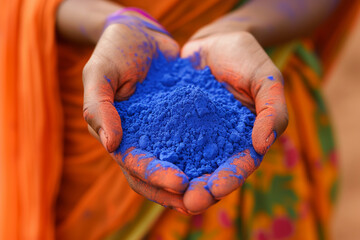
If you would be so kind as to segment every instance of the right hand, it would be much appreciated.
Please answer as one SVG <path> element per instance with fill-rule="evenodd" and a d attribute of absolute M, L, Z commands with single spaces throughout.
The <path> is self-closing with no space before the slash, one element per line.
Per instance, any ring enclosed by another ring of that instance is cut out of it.
<path fill-rule="evenodd" d="M 223 82 L 227 88 L 235 97 L 256 114 L 256 118 L 252 132 L 252 146 L 240 153 L 234 155 L 221 164 L 218 169 L 209 176 L 201 176 L 192 180 L 189 188 L 184 196 L 184 202 L 187 209 L 192 213 L 200 213 L 241 186 L 246 178 L 260 165 L 263 156 L 278 136 L 282 134 L 288 125 L 288 115 L 285 101 L 282 75 L 257 41 L 250 33 L 239 31 L 236 28 L 232 31 L 215 33 L 219 29 L 217 25 L 204 28 L 182 48 L 182 57 L 194 57 L 200 65 L 198 67 L 202 68 L 206 66 L 210 67 L 212 73 L 219 82 Z"/>
<path fill-rule="evenodd" d="M 128 99 L 135 91 L 136 83 L 143 80 L 146 76 L 152 61 L 159 49 L 166 57 L 171 58 L 179 55 L 179 46 L 171 37 L 167 35 L 159 24 L 140 17 L 123 14 L 114 23 L 107 26 L 100 38 L 92 55 L 83 70 L 84 100 L 83 114 L 91 134 L 99 140 L 121 167 L 130 185 L 135 191 L 151 200 L 186 213 L 183 206 L 182 195 L 188 185 L 188 178 L 181 170 L 172 164 L 151 158 L 143 158 L 145 152 L 131 148 L 122 155 L 114 152 L 119 147 L 122 137 L 121 119 L 113 104 L 114 102 Z M 141 157 L 141 163 L 136 161 Z"/>

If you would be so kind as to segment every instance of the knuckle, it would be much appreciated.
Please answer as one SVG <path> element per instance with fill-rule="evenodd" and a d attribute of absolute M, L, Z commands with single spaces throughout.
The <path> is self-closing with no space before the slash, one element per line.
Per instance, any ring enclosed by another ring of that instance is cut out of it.
<path fill-rule="evenodd" d="M 234 40 L 238 46 L 244 45 L 253 44 L 257 43 L 258 45 L 257 41 L 254 36 L 250 33 L 246 31 L 242 31 L 240 32 L 234 33 Z"/>

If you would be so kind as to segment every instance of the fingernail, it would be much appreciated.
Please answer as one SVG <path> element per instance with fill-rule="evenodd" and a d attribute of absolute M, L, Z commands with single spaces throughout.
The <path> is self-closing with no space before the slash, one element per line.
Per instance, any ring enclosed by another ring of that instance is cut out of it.
<path fill-rule="evenodd" d="M 198 215 L 202 213 L 202 211 L 198 212 L 195 212 L 188 210 L 188 214 L 189 213 L 192 215 Z"/>
<path fill-rule="evenodd" d="M 107 138 L 104 130 L 102 129 L 103 128 L 99 129 L 99 134 L 102 145 L 104 146 L 107 151 L 108 151 L 107 144 Z"/>
<path fill-rule="evenodd" d="M 189 213 L 183 209 L 181 208 L 174 207 L 173 209 L 174 209 L 179 212 L 186 215 L 189 215 Z"/>
<path fill-rule="evenodd" d="M 266 142 L 268 145 L 266 150 L 268 150 L 272 145 L 275 141 L 277 136 L 276 132 L 274 129 L 271 134 L 267 137 Z"/>
<path fill-rule="evenodd" d="M 169 188 L 164 187 L 166 188 L 163 188 L 164 190 L 169 192 L 172 193 L 177 194 L 181 194 L 184 192 L 180 192 Z"/>

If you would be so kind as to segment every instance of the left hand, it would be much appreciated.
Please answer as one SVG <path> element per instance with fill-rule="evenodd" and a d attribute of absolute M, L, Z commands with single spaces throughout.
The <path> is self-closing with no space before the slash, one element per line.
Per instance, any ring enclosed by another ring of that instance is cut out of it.
<path fill-rule="evenodd" d="M 148 19 L 144 19 L 132 12 L 127 12 L 123 14 L 111 16 L 112 20 L 101 36 L 91 57 L 85 67 L 83 72 L 84 94 L 84 116 L 91 134 L 101 142 L 121 168 L 129 184 L 133 190 L 148 199 L 183 213 L 187 214 L 183 202 L 183 195 L 188 185 L 188 178 L 181 170 L 171 163 L 157 160 L 154 156 L 140 149 L 128 148 L 123 155 L 116 151 L 120 143 L 122 135 L 121 119 L 113 104 L 115 100 L 119 101 L 126 100 L 134 93 L 137 82 L 143 81 L 153 59 L 159 51 L 168 58 L 178 57 L 179 49 L 177 44 L 157 22 Z"/>
<path fill-rule="evenodd" d="M 254 37 L 249 32 L 224 32 L 220 34 L 213 34 L 202 38 L 190 40 L 183 48 L 181 53 L 182 57 L 192 57 L 200 68 L 209 66 L 213 74 L 218 81 L 226 83 L 228 89 L 240 101 L 257 115 L 254 125 L 252 135 L 253 149 L 248 149 L 236 155 L 229 159 L 210 175 L 200 177 L 192 180 L 188 189 L 184 196 L 185 207 L 192 213 L 200 213 L 216 202 L 241 186 L 244 181 L 260 164 L 262 157 L 275 140 L 287 128 L 288 116 L 284 95 L 282 75 Z"/>

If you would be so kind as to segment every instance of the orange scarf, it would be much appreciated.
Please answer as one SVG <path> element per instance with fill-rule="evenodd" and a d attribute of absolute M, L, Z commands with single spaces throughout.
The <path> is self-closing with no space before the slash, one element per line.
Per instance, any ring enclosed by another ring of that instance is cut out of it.
<path fill-rule="evenodd" d="M 13 0 L 11 1 L 2 1 L 0 28 L 0 150 L 0 239 L 49 239 L 54 237 L 54 213 L 53 208 L 61 171 L 62 151 L 62 112 L 59 94 L 57 77 L 55 43 L 55 10 L 60 0 L 33 0 L 29 1 Z"/>

